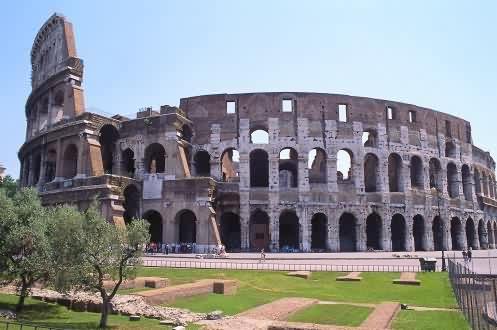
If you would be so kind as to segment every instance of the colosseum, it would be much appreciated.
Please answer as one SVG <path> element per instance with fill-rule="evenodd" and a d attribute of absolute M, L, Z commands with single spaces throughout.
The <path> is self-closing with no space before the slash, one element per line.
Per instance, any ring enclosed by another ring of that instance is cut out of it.
<path fill-rule="evenodd" d="M 19 152 L 22 186 L 36 186 L 45 205 L 69 203 L 83 210 L 94 200 L 98 200 L 103 216 L 117 225 L 124 225 L 134 218 L 144 218 L 150 222 L 151 240 L 158 243 L 195 243 L 196 249 L 203 251 L 222 242 L 229 251 L 267 250 L 274 251 L 356 251 L 377 250 L 392 251 L 484 249 L 495 248 L 497 236 L 497 199 L 494 161 L 490 154 L 473 145 L 470 123 L 464 119 L 433 110 L 399 102 L 337 94 L 284 92 L 205 95 L 183 98 L 178 107 L 165 105 L 158 109 L 146 108 L 139 110 L 134 119 L 118 115 L 110 117 L 85 111 L 83 80 L 84 63 L 77 55 L 72 24 L 63 16 L 55 13 L 39 30 L 31 50 L 32 88 L 25 109 L 27 121 L 26 140 Z"/>

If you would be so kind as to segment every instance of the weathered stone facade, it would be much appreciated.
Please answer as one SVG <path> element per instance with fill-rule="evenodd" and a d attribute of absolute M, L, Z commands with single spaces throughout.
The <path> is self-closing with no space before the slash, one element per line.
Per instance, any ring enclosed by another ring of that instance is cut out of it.
<path fill-rule="evenodd" d="M 156 110 L 149 108 L 139 112 L 134 120 L 117 115 L 111 118 L 85 112 L 82 87 L 83 64 L 76 54 L 72 27 L 63 16 L 53 15 L 37 34 L 31 55 L 33 68 L 33 90 L 26 104 L 27 128 L 26 141 L 20 151 L 22 185 L 37 186 L 45 204 L 71 203 L 85 209 L 93 199 L 98 199 L 108 220 L 120 224 L 141 216 L 150 221 L 153 241 L 165 243 L 196 243 L 199 249 L 222 242 L 231 250 L 268 250 L 337 251 L 391 250 L 398 251 L 475 248 L 494 248 L 497 237 L 497 202 L 494 159 L 472 144 L 470 123 L 454 116 L 404 103 L 344 95 L 313 93 L 261 93 L 208 95 L 181 99 L 179 107 L 163 106 Z"/>

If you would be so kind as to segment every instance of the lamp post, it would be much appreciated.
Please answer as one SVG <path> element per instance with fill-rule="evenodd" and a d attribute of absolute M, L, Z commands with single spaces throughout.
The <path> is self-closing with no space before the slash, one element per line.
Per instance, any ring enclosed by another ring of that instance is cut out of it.
<path fill-rule="evenodd" d="M 443 239 L 444 235 L 443 231 L 445 230 L 442 220 L 440 210 L 440 197 L 439 190 L 435 187 L 431 187 L 431 191 L 436 194 L 437 198 L 437 212 L 439 220 L 440 220 L 438 233 L 439 239 L 438 241 L 441 242 L 442 248 L 442 266 L 441 271 L 445 272 L 447 270 L 445 256 L 445 243 Z"/>

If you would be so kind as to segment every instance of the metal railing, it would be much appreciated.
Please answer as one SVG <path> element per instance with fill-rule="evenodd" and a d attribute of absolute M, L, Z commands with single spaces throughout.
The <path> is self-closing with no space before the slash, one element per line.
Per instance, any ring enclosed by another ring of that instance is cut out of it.
<path fill-rule="evenodd" d="M 352 272 L 356 271 L 365 272 L 421 272 L 420 265 L 340 265 L 318 264 L 292 263 L 293 264 L 277 263 L 273 263 L 269 260 L 260 262 L 245 263 L 225 261 L 204 261 L 190 260 L 182 261 L 154 259 L 145 259 L 142 266 L 151 267 L 189 268 L 212 269 L 249 270 L 289 271 L 311 271 L 334 272 Z"/>
<path fill-rule="evenodd" d="M 57 328 L 34 324 L 21 322 L 13 321 L 8 321 L 0 320 L 0 329 L 9 330 L 62 330 L 65 328 Z"/>
<path fill-rule="evenodd" d="M 448 263 L 449 277 L 455 296 L 459 306 L 472 329 L 485 330 L 497 329 L 497 276 L 488 274 L 479 274 L 474 272 L 469 268 L 469 264 L 463 264 L 450 259 Z"/>

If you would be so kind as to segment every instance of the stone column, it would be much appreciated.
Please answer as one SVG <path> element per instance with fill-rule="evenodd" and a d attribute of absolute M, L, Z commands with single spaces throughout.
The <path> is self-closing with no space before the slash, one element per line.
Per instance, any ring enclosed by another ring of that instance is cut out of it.
<path fill-rule="evenodd" d="M 241 243 L 241 248 L 244 250 L 248 250 L 250 247 L 250 219 L 249 196 L 249 191 L 240 191 L 240 209 Z"/>
<path fill-rule="evenodd" d="M 56 158 L 56 172 L 55 176 L 54 181 L 62 181 L 64 180 L 63 173 L 63 153 L 61 141 L 60 139 L 57 140 L 56 149 L 56 153 L 57 151 Z"/>
<path fill-rule="evenodd" d="M 330 209 L 328 220 L 328 245 L 331 251 L 334 252 L 339 252 L 340 245 L 339 242 L 339 221 L 338 214 L 339 212 L 335 209 Z"/>
<path fill-rule="evenodd" d="M 38 189 L 41 189 L 42 185 L 45 183 L 46 171 L 46 161 L 47 151 L 45 146 L 43 146 L 41 152 L 40 168 L 38 184 L 37 183 Z"/>

